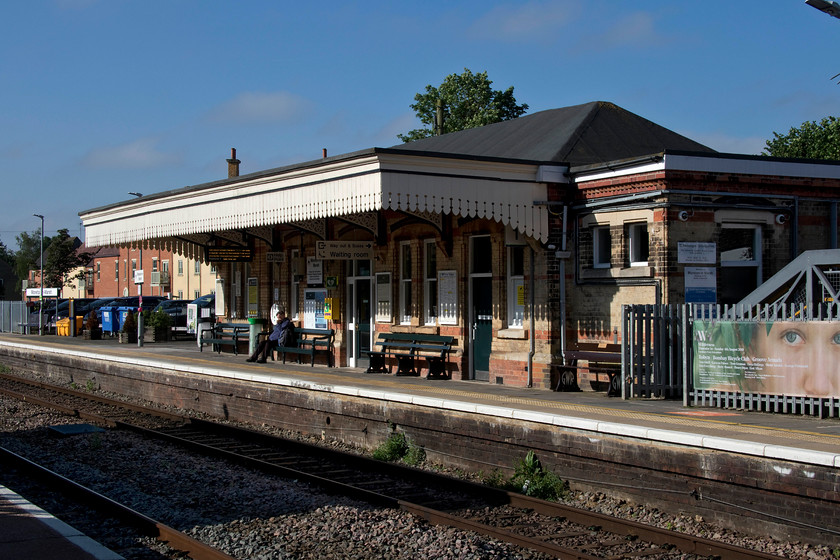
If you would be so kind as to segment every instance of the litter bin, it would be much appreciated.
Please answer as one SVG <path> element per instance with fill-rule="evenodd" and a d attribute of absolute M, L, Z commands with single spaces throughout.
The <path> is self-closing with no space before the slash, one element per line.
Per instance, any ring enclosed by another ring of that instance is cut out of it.
<path fill-rule="evenodd" d="M 101 324 L 103 332 L 107 332 L 112 334 L 119 331 L 121 323 L 117 307 L 104 306 L 100 309 L 101 315 Z"/>
<path fill-rule="evenodd" d="M 248 318 L 249 328 L 249 355 L 253 355 L 258 345 L 258 335 L 264 330 L 265 319 L 259 318 Z"/>

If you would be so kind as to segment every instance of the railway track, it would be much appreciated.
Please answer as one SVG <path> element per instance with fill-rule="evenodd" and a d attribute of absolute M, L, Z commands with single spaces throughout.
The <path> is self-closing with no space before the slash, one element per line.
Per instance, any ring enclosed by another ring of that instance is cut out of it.
<path fill-rule="evenodd" d="M 0 374 L 0 392 L 43 406 L 51 406 L 89 421 L 133 431 L 276 475 L 314 483 L 329 491 L 381 506 L 404 510 L 436 524 L 472 531 L 553 557 L 568 559 L 621 558 L 703 558 L 772 560 L 780 557 L 702 538 L 487 487 L 421 470 L 374 460 L 228 425 L 186 418 L 85 393 Z"/>
<path fill-rule="evenodd" d="M 14 476 L 31 478 L 37 480 L 41 490 L 68 495 L 69 499 L 84 505 L 105 518 L 113 518 L 123 525 L 128 526 L 141 535 L 153 538 L 175 551 L 173 557 L 186 555 L 195 560 L 235 560 L 230 556 L 205 544 L 184 533 L 134 510 L 127 506 L 73 481 L 43 466 L 4 448 L 0 447 L 0 462 L 8 468 L 15 469 Z"/>

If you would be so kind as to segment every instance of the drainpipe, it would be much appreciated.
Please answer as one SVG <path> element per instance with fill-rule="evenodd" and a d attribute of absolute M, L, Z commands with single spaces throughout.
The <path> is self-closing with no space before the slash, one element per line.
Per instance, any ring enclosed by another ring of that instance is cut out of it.
<path fill-rule="evenodd" d="M 535 354 L 535 264 L 535 252 L 533 248 L 529 246 L 530 252 L 529 311 L 529 333 L 530 345 L 528 357 L 528 377 L 527 388 L 533 388 L 533 358 Z"/>
<path fill-rule="evenodd" d="M 560 303 L 560 345 L 562 357 L 564 361 L 567 347 L 566 334 L 566 287 L 565 278 L 566 258 L 562 257 L 559 262 L 560 268 L 560 294 L 561 298 Z M 561 241 L 561 251 L 565 252 L 567 247 L 568 219 L 568 205 L 563 205 L 563 227 Z"/>

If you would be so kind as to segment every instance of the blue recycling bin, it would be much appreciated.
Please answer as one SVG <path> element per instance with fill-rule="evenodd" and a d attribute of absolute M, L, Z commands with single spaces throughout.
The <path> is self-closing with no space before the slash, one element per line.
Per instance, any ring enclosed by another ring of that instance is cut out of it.
<path fill-rule="evenodd" d="M 118 323 L 116 331 L 121 331 L 125 320 L 126 315 L 130 312 L 135 313 L 137 308 L 131 307 L 119 307 L 115 309 L 117 309 Z"/>
<path fill-rule="evenodd" d="M 103 332 L 107 332 L 111 333 L 118 332 L 120 329 L 121 322 L 117 311 L 118 307 L 104 306 L 100 308 L 101 316 L 101 324 Z"/>

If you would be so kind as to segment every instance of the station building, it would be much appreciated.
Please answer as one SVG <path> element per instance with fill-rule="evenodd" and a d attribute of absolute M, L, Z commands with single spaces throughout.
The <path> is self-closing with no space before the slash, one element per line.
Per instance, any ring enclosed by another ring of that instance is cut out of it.
<path fill-rule="evenodd" d="M 226 179 L 153 194 L 81 212 L 88 246 L 159 248 L 216 267 L 216 313 L 227 322 L 267 316 L 272 305 L 284 306 L 300 326 L 336 329 L 335 364 L 363 368 L 378 332 L 417 332 L 452 335 L 458 342 L 449 364 L 453 378 L 524 387 L 554 388 L 555 367 L 568 347 L 580 341 L 619 342 L 622 305 L 644 303 L 737 302 L 804 250 L 837 248 L 837 204 L 840 196 L 840 163 L 722 154 L 608 102 L 593 103 L 539 112 L 513 120 L 391 147 L 369 149 L 242 175 L 233 150 Z"/>

